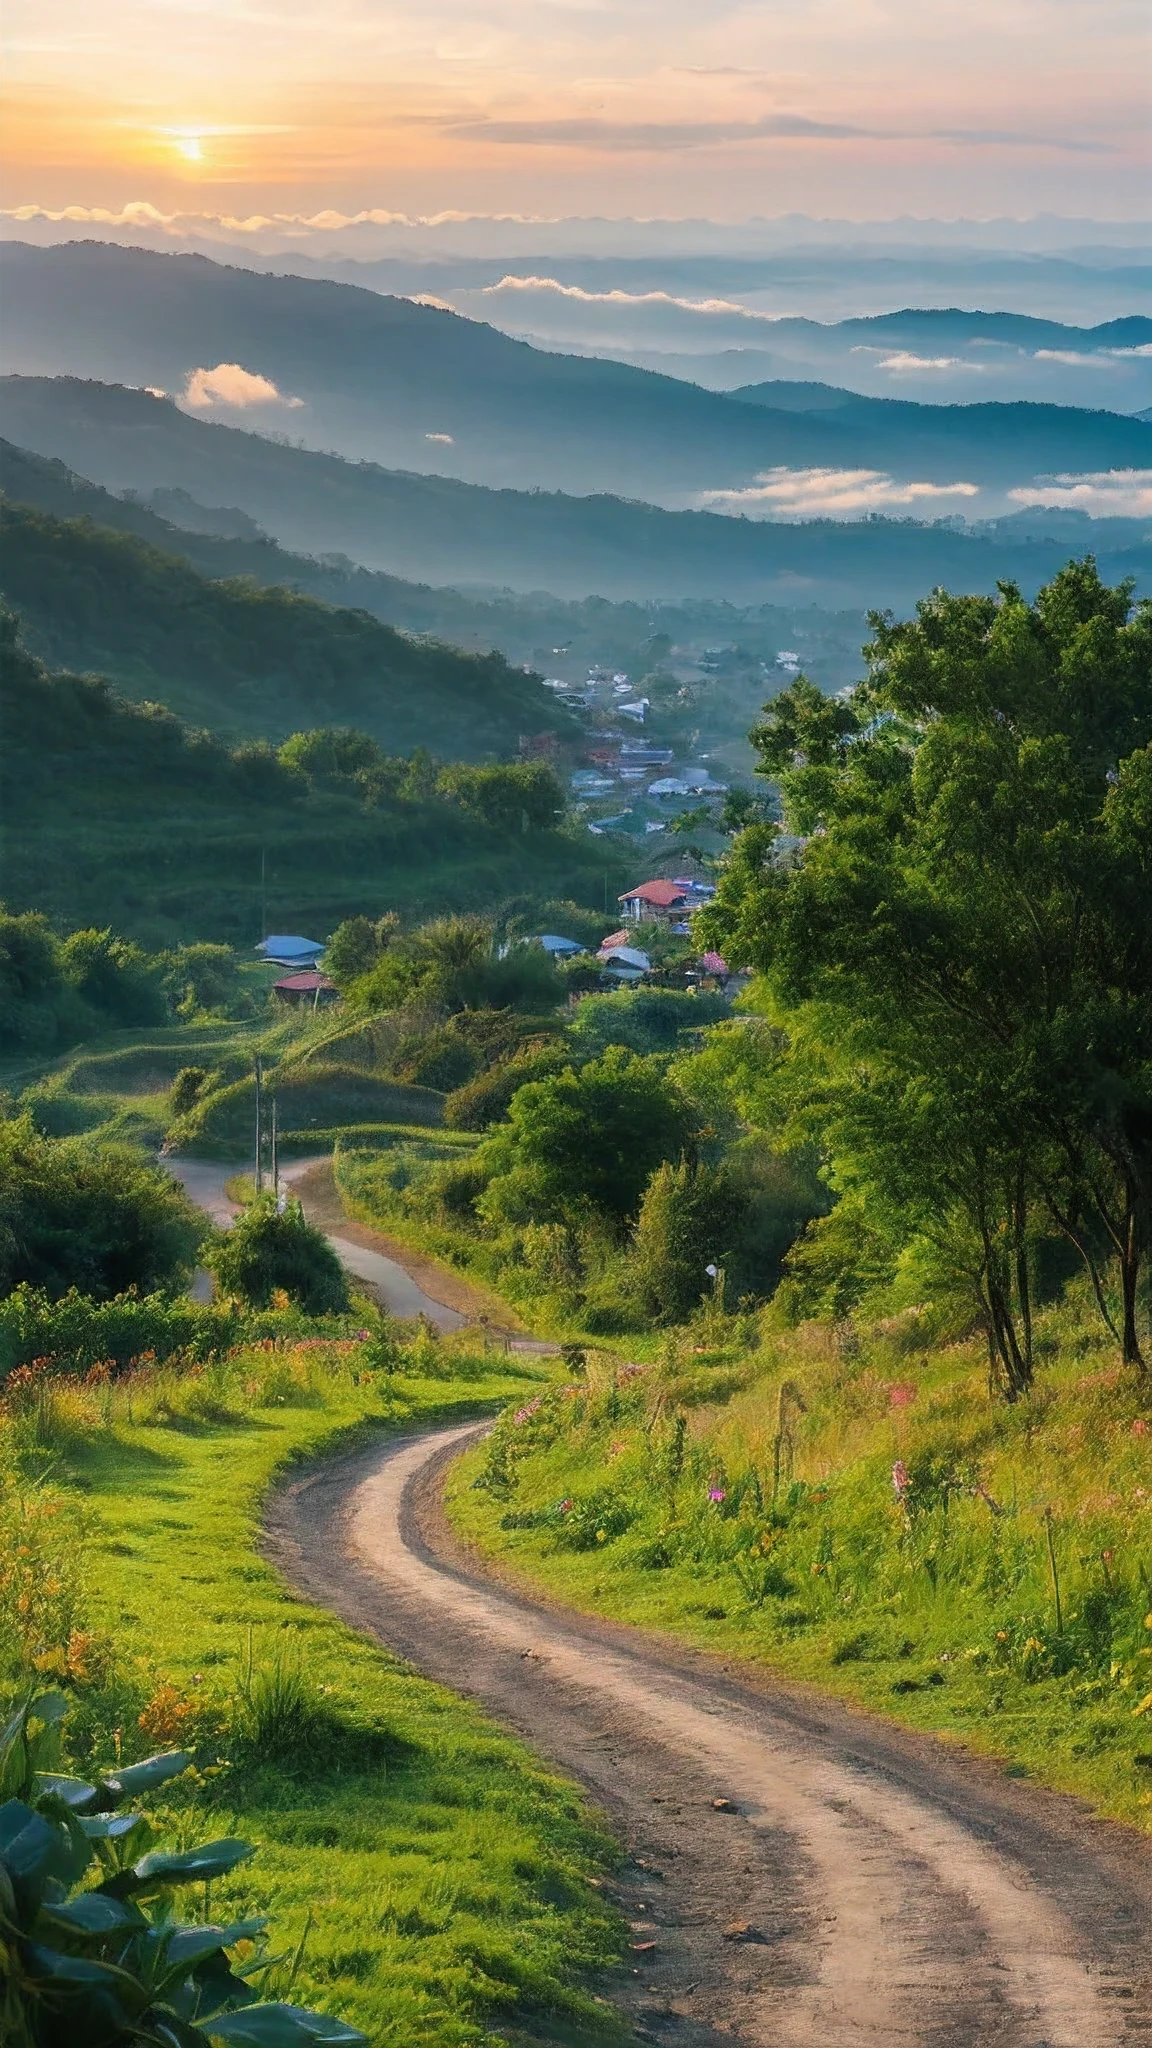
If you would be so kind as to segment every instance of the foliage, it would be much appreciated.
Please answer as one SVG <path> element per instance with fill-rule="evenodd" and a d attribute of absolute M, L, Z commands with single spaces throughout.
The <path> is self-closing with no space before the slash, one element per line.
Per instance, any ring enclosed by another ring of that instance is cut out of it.
<path fill-rule="evenodd" d="M 498 830 L 523 833 L 556 825 L 566 806 L 563 789 L 553 769 L 543 763 L 522 763 L 503 766 L 477 767 L 458 765 L 443 770 L 437 779 L 436 794 L 481 818 L 487 824 Z"/>
<path fill-rule="evenodd" d="M 634 1252 L 636 1282 L 645 1310 L 658 1321 L 683 1322 L 704 1296 L 715 1288 L 715 1277 L 707 1273 L 708 1266 L 722 1270 L 746 1221 L 747 1205 L 730 1176 L 721 1169 L 682 1161 L 657 1167 L 645 1190 L 636 1226 Z"/>
<path fill-rule="evenodd" d="M 316 778 L 282 764 L 266 742 L 237 747 L 212 732 L 186 724 L 156 702 L 133 703 L 100 678 L 50 673 L 20 646 L 15 619 L 0 606 L 0 808 L 6 821 L 4 892 L 13 911 L 40 909 L 62 927 L 110 923 L 126 936 L 159 948 L 225 940 L 247 949 L 258 935 L 263 901 L 296 928 L 323 934 L 381 897 L 410 916 L 427 916 L 447 900 L 474 911 L 489 909 L 522 884 L 526 848 L 540 893 L 563 890 L 599 901 L 605 884 L 605 850 L 556 831 L 533 832 L 528 842 L 486 825 L 476 814 L 435 797 L 435 773 L 424 776 L 411 756 L 398 783 L 389 770 L 364 781 Z M 39 1024 L 33 1019 L 17 1042 L 40 1043 Z M 461 720 L 446 720 L 445 737 L 463 739 Z M 609 856 L 614 888 L 625 879 Z M 0 987 L 0 1024 L 9 994 Z"/>
<path fill-rule="evenodd" d="M 416 998 L 452 1013 L 468 1010 L 509 1008 L 535 1014 L 556 1006 L 562 986 L 550 958 L 537 948 L 515 947 L 504 954 L 496 945 L 495 928 L 491 920 L 470 914 L 452 913 L 437 917 L 391 943 L 369 971 L 351 985 L 350 997 L 358 1008 L 369 1011 L 393 1009 Z"/>
<path fill-rule="evenodd" d="M 6 598 L 25 618 L 38 654 L 57 667 L 107 674 L 131 697 L 158 699 L 181 716 L 233 734 L 283 740 L 294 751 L 286 764 L 306 774 L 351 776 L 376 764 L 363 745 L 401 754 L 420 744 L 471 757 L 516 748 L 520 733 L 575 729 L 571 715 L 549 701 L 536 678 L 514 669 L 497 653 L 475 654 L 401 634 L 364 611 L 328 605 L 295 591 L 231 578 L 207 579 L 174 554 L 87 521 L 63 521 L 6 501 L 0 511 Z M 319 702 L 329 708 L 332 727 L 304 744 L 292 728 L 314 717 Z M 347 726 L 367 729 L 344 736 Z"/>
<path fill-rule="evenodd" d="M 444 1109 L 445 1124 L 452 1129 L 480 1132 L 504 1120 L 518 1089 L 530 1081 L 557 1075 L 570 1065 L 570 1054 L 557 1038 L 532 1038 L 450 1093 Z"/>
<path fill-rule="evenodd" d="M 43 1527 L 66 1537 L 85 1584 L 76 1641 L 106 1620 L 113 1630 L 107 1671 L 58 1668 L 69 1705 L 58 1768 L 91 1779 L 117 1743 L 122 1766 L 172 1742 L 196 1751 L 197 1769 L 163 1789 L 153 1823 L 179 1848 L 221 1835 L 260 1842 L 260 1858 L 212 1882 L 210 1919 L 230 1923 L 255 1911 L 273 1913 L 279 1953 L 256 1980 L 264 1996 L 337 2011 L 383 2048 L 476 2048 L 547 2013 L 549 2028 L 592 2043 L 618 2039 L 616 2015 L 584 1988 L 585 1973 L 617 1962 L 628 1935 L 587 1877 L 603 1870 L 613 1851 L 579 1794 L 477 1713 L 289 1589 L 261 1555 L 260 1507 L 277 1472 L 362 1430 L 474 1415 L 540 1375 L 535 1363 L 498 1375 L 467 1335 L 435 1345 L 438 1378 L 421 1379 L 421 1346 L 393 1342 L 386 1371 L 370 1364 L 375 1343 L 320 1341 L 315 1330 L 298 1343 L 256 1343 L 196 1368 L 143 1366 L 106 1384 L 57 1384 L 58 1434 L 17 1486 L 52 1512 Z M 253 1753 L 245 1694 L 251 1691 L 279 1760 Z M 290 1681 L 303 1664 L 309 1737 L 275 1674 Z M 0 1513 L 6 1507 L 9 1430 L 0 1418 Z"/>
<path fill-rule="evenodd" d="M 487 1139 L 481 1157 L 491 1177 L 480 1207 L 488 1217 L 527 1220 L 580 1220 L 593 1211 L 621 1226 L 636 1214 L 647 1178 L 662 1161 L 675 1157 L 692 1139 L 689 1105 L 667 1079 L 658 1058 L 643 1058 L 613 1045 L 599 1058 L 582 1067 L 524 1084 L 512 1098 L 507 1124 Z"/>
<path fill-rule="evenodd" d="M 921 1305 L 868 1325 L 781 1327 L 775 1309 L 718 1328 L 704 1310 L 689 1328 L 694 1345 L 670 1335 L 661 1364 L 621 1369 L 614 1358 L 594 1355 L 571 1398 L 507 1411 L 492 1439 L 506 1485 L 488 1483 L 487 1449 L 472 1452 L 449 1478 L 448 1511 L 463 1535 L 560 1598 L 795 1677 L 999 1758 L 1146 1830 L 1152 1827 L 1152 1793 L 1144 1766 L 1152 1701 L 1152 1561 L 1148 1456 L 1152 1419 L 1144 1388 L 1107 1359 L 1108 1335 L 1092 1312 L 1090 1283 L 1079 1275 L 1064 1302 L 1037 1313 L 1036 1342 L 1047 1362 L 1043 1386 L 1026 1399 L 989 1408 L 980 1339 L 960 1343 Z"/>
<path fill-rule="evenodd" d="M 307 1221 L 300 1205 L 290 1201 L 282 1211 L 271 1196 L 258 1199 L 243 1211 L 213 1250 L 213 1265 L 221 1289 L 255 1308 L 268 1308 L 275 1294 L 283 1293 L 310 1315 L 338 1314 L 348 1307 L 348 1289 L 342 1266 L 326 1235 Z"/>
<path fill-rule="evenodd" d="M 135 1287 L 144 1293 L 183 1282 L 189 1276 L 205 1233 L 204 1222 L 168 1175 L 149 1166 L 127 1148 L 93 1149 L 78 1139 L 54 1141 L 39 1136 L 27 1115 L 0 1124 L 0 1296 L 24 1282 L 57 1298 L 73 1287 L 101 1301 Z"/>
<path fill-rule="evenodd" d="M 1070 565 L 1029 605 L 1007 584 L 998 600 L 934 595 L 903 625 L 875 614 L 869 680 L 850 703 L 830 702 L 802 678 L 776 700 L 754 735 L 764 772 L 780 779 L 789 827 L 808 838 L 796 859 L 777 857 L 774 826 L 755 825 L 741 836 L 705 928 L 713 944 L 760 969 L 797 1056 L 793 1127 L 820 1132 L 836 1187 L 849 1188 L 967 1274 L 997 1377 L 1011 1399 L 1032 1383 L 1035 1270 L 1043 1238 L 1060 1232 L 1080 1255 L 1127 1364 L 1143 1364 L 1137 1310 L 1140 1269 L 1152 1244 L 1152 925 L 1148 918 L 1149 840 L 1139 827 L 1152 785 L 1152 605 L 1131 606 L 1131 588 L 1107 589 L 1090 562 Z M 1110 1303 L 1104 1266 L 1111 1256 L 1118 1285 Z"/>
<path fill-rule="evenodd" d="M 577 1006 L 571 1026 L 571 1041 L 577 1059 L 598 1058 L 610 1045 L 625 1046 L 639 1054 L 675 1052 L 684 1033 L 717 1023 L 729 1014 L 729 1006 L 721 995 L 693 994 L 657 988 L 638 987 L 608 994 L 588 995 Z"/>
<path fill-rule="evenodd" d="M 0 2018 L 10 2048 L 63 2048 L 82 2039 L 91 2048 L 141 2048 L 162 2039 L 189 2048 L 208 2048 L 211 2041 L 265 2044 L 265 2048 L 308 2048 L 312 2042 L 351 2048 L 367 2038 L 354 2028 L 290 2004 L 262 2002 L 248 1980 L 268 1968 L 265 1916 L 248 1917 L 226 1926 L 174 1920 L 172 1894 L 181 1887 L 227 1877 L 255 1852 L 247 1841 L 224 1839 L 176 1850 L 146 1846 L 154 1834 L 143 1816 L 119 1809 L 186 1772 L 193 1758 L 174 1750 L 128 1767 L 114 1766 L 94 1783 L 35 1768 L 36 1737 L 59 1722 L 70 1704 L 61 1694 L 41 1694 L 20 1707 L 0 1734 L 0 1787 L 7 1796 L 0 1813 L 0 1952 L 4 1960 Z M 228 1953 L 241 1948 L 249 1952 L 246 1964 Z M 82 1884 L 93 1870 L 98 1882 Z"/>

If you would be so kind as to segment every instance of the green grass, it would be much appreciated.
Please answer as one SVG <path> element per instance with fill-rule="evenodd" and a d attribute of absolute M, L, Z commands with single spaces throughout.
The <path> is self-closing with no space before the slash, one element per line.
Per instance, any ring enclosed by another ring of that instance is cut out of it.
<path fill-rule="evenodd" d="M 271 1481 L 294 1462 L 357 1440 L 366 1430 L 468 1414 L 509 1396 L 518 1380 L 427 1343 L 408 1363 L 460 1378 L 357 1376 L 358 1346 L 318 1345 L 287 1353 L 255 1352 L 191 1377 L 157 1371 L 106 1390 L 54 1387 L 48 1404 L 7 1424 L 8 1451 L 28 1468 L 49 1455 L 52 1521 L 23 1525 L 37 1555 L 39 1589 L 61 1586 L 44 1637 L 67 1641 L 76 1623 L 115 1644 L 114 1673 L 76 1688 L 75 1744 L 104 1758 L 118 1741 L 128 1756 L 192 1736 L 229 1761 L 155 1814 L 168 1839 L 236 1833 L 260 1844 L 256 1861 L 213 1891 L 212 1912 L 270 1911 L 280 1950 L 305 1942 L 292 1997 L 356 2022 L 380 2048 L 463 2048 L 502 2041 L 597 2043 L 623 2038 L 614 2013 L 587 1990 L 588 1973 L 616 1962 L 626 1936 L 587 1880 L 611 1861 L 612 1849 L 577 1793 L 466 1703 L 419 1677 L 323 1611 L 294 1598 L 260 1552 L 260 1508 Z M 100 1659 L 73 1633 L 72 1660 Z M 14 1467 L 0 1496 L 13 1514 Z"/>
<path fill-rule="evenodd" d="M 614 1378 L 610 1359 L 593 1360 L 587 1385 L 546 1400 L 518 1429 L 508 1423 L 453 1470 L 448 1499 L 455 1526 L 521 1580 L 580 1607 L 659 1629 L 725 1658 L 743 1658 L 1005 1762 L 1015 1773 L 1084 1797 L 1100 1812 L 1152 1832 L 1152 1387 L 1123 1374 L 1077 1303 L 1044 1318 L 1039 1386 L 1015 1408 L 989 1403 L 985 1365 L 974 1344 L 934 1349 L 910 1318 L 842 1350 L 831 1332 L 812 1326 L 748 1352 L 675 1348 L 666 1363 Z M 799 1387 L 806 1413 L 785 1397 L 788 1438 L 773 1502 L 774 1451 L 782 1386 Z M 894 1492 L 892 1467 L 899 1458 L 912 1478 L 902 1502 Z M 683 1470 L 675 1477 L 677 1415 L 683 1416 Z"/>

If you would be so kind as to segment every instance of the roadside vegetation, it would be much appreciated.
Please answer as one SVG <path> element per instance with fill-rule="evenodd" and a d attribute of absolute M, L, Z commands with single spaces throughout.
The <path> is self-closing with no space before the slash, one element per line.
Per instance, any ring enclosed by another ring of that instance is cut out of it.
<path fill-rule="evenodd" d="M 9 1376 L 0 1408 L 0 1685 L 13 1701 L 50 1688 L 56 1698 L 39 1767 L 83 1776 L 175 1748 L 188 1753 L 188 1769 L 142 1799 L 144 1821 L 125 1846 L 124 1861 L 220 1838 L 254 1844 L 256 1855 L 215 1872 L 192 1917 L 239 1924 L 237 1961 L 262 1965 L 256 1986 L 265 1998 L 325 2012 L 394 2048 L 619 2038 L 612 2012 L 580 1986 L 621 1954 L 622 1930 L 588 1881 L 610 1861 L 611 1849 L 575 1793 L 473 1710 L 288 1591 L 259 1551 L 260 1507 L 271 1480 L 299 1460 L 354 1441 L 360 1432 L 484 1411 L 535 1376 L 426 1335 L 408 1343 L 371 1315 L 359 1334 L 243 1344 L 198 1363 L 186 1353 L 112 1374 L 101 1364 L 81 1379 L 41 1367 Z M 250 1921 L 272 1911 L 271 1949 Z"/>

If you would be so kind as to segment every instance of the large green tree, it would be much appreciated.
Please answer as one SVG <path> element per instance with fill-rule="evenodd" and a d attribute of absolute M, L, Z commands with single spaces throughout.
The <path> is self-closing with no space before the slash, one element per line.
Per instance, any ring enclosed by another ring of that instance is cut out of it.
<path fill-rule="evenodd" d="M 101 1300 L 137 1288 L 142 1294 L 186 1283 L 208 1226 L 170 1177 L 125 1148 L 96 1148 L 79 1139 L 57 1141 L 39 1136 L 27 1116 L 0 1124 L 0 1295 L 25 1282 L 57 1299 L 71 1288 Z"/>
<path fill-rule="evenodd" d="M 1032 1378 L 1030 1250 L 1039 1220 L 1068 1237 L 1085 1261 L 1128 1364 L 1144 1364 L 1137 1315 L 1139 1278 L 1152 1235 L 1152 921 L 1149 867 L 1152 813 L 1152 607 L 1103 584 L 1089 561 L 1071 564 L 1031 603 L 1006 584 L 996 598 L 932 595 L 909 622 L 873 614 L 868 678 L 847 701 L 828 700 L 803 678 L 771 706 L 753 736 L 764 772 L 779 782 L 796 851 L 783 851 L 775 827 L 756 824 L 738 840 L 708 925 L 712 942 L 760 969 L 785 1021 L 823 1050 L 832 1136 L 858 1177 L 899 1198 L 910 1221 L 968 1241 L 996 1365 L 1012 1395 Z"/>

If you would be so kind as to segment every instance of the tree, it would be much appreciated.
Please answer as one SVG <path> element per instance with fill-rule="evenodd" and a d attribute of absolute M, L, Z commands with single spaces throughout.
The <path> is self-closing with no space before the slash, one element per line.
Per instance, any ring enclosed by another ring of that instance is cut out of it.
<path fill-rule="evenodd" d="M 40 1137 L 27 1116 L 0 1125 L 0 1293 L 8 1293 L 24 1281 L 58 1299 L 71 1288 L 100 1300 L 135 1289 L 143 1293 L 185 1285 L 207 1232 L 206 1222 L 168 1175 L 150 1166 L 126 1148 L 95 1149 L 79 1138 L 57 1141 Z"/>
<path fill-rule="evenodd" d="M 609 1047 L 598 1061 L 523 1085 L 511 1100 L 508 1124 L 489 1138 L 480 1155 L 493 1178 L 480 1207 L 489 1216 L 531 1220 L 577 1220 L 597 1214 L 619 1229 L 637 1212 L 647 1179 L 662 1161 L 676 1157 L 692 1143 L 692 1124 L 687 1104 L 656 1057 L 641 1058 L 620 1047 Z"/>
<path fill-rule="evenodd" d="M 178 948 L 163 957 L 163 986 L 171 1006 L 181 1017 L 192 1018 L 203 1012 L 222 1011 L 234 1004 L 241 989 L 236 956 L 232 948 L 226 945 L 200 942 Z"/>
<path fill-rule="evenodd" d="M 436 783 L 436 794 L 470 812 L 495 829 L 514 832 L 549 829 L 557 823 L 564 810 L 564 791 L 554 771 L 543 762 L 484 767 L 454 765 L 442 771 Z"/>
<path fill-rule="evenodd" d="M 159 960 L 149 957 L 134 943 L 121 939 L 109 929 L 100 931 L 91 929 L 73 932 L 62 944 L 61 959 L 64 975 L 85 1002 L 118 1025 L 165 1023 L 167 1014 Z"/>
<path fill-rule="evenodd" d="M 644 1192 L 633 1243 L 634 1275 L 646 1312 L 665 1322 L 685 1320 L 712 1285 L 707 1266 L 723 1267 L 746 1220 L 746 1201 L 724 1170 L 681 1160 L 676 1165 L 666 1161 L 654 1172 Z"/>
<path fill-rule="evenodd" d="M 342 922 L 328 940 L 324 957 L 325 971 L 342 989 L 371 971 L 379 961 L 381 946 L 375 925 L 367 916 L 356 916 Z"/>
<path fill-rule="evenodd" d="M 337 1255 L 323 1233 L 307 1222 L 299 1203 L 290 1203 L 281 1213 L 270 1196 L 252 1203 L 221 1238 L 212 1261 L 221 1290 L 256 1308 L 268 1308 L 275 1292 L 282 1291 L 310 1315 L 338 1314 L 349 1306 L 348 1284 Z"/>
<path fill-rule="evenodd" d="M 1152 605 L 1132 607 L 1130 587 L 1106 588 L 1090 561 L 1070 564 L 1030 605 L 1008 584 L 993 598 L 933 594 L 906 623 L 873 614 L 868 679 L 848 704 L 825 699 L 803 678 L 771 704 L 753 736 L 764 773 L 780 780 L 789 828 L 806 840 L 796 857 L 780 857 L 772 825 L 753 825 L 737 842 L 714 909 L 702 920 L 711 942 L 760 969 L 784 1022 L 823 1048 L 828 1078 L 828 1141 L 859 1179 L 900 1193 L 910 1224 L 967 1239 L 994 1362 L 1012 1396 L 1031 1381 L 1031 1252 L 1039 1228 L 1058 1229 L 1077 1247 L 1129 1364 L 1143 1364 L 1136 1312 L 1139 1273 L 1152 1236 L 1152 920 L 1148 915 L 1148 756 L 1152 735 Z M 1120 1304 L 1114 1318 L 1101 1265 L 1112 1253 Z"/>

